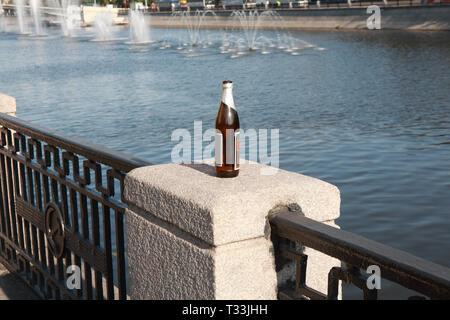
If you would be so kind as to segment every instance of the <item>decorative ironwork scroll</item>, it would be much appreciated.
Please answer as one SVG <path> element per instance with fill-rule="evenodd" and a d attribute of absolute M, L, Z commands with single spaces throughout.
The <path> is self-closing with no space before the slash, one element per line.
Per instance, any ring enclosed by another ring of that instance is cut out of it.
<path fill-rule="evenodd" d="M 53 203 L 47 203 L 44 214 L 45 216 L 45 233 L 47 242 L 50 250 L 53 255 L 58 259 L 62 257 L 64 250 L 65 235 L 64 234 L 64 221 L 58 207 Z"/>

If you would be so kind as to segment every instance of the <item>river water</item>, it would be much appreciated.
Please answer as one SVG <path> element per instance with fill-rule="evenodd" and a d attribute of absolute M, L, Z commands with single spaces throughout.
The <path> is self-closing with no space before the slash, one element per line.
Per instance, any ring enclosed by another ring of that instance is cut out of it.
<path fill-rule="evenodd" d="M 127 29 L 117 29 L 116 40 L 109 42 L 90 41 L 94 32 L 88 29 L 71 38 L 62 38 L 59 30 L 47 30 L 48 36 L 39 38 L 8 33 L 0 34 L 0 91 L 17 98 L 17 116 L 49 128 L 159 163 L 171 162 L 171 150 L 178 143 L 171 141 L 171 133 L 177 128 L 187 128 L 192 134 L 195 120 L 203 122 L 203 131 L 213 126 L 221 95 L 221 82 L 228 79 L 234 82 L 234 94 L 242 128 L 269 129 L 278 128 L 280 132 L 279 160 L 281 168 L 316 177 L 332 183 L 340 189 L 342 199 L 341 216 L 336 222 L 341 228 L 450 267 L 450 32 L 368 31 L 306 31 L 290 32 L 291 41 L 305 46 L 292 53 L 274 48 L 263 54 L 259 51 L 239 55 L 223 52 L 224 31 L 205 31 L 203 47 L 177 49 L 180 40 L 189 38 L 186 30 L 152 29 L 150 38 L 157 42 L 138 46 L 127 43 Z M 405 292 L 383 280 L 381 298 L 404 297 Z M 358 298 L 361 294 L 346 286 L 343 297 Z M 280 36 L 272 31 L 260 31 L 258 36 L 273 39 Z"/>

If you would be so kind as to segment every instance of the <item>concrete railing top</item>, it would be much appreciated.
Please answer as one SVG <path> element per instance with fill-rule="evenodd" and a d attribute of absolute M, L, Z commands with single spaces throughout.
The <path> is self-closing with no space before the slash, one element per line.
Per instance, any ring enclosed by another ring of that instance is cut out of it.
<path fill-rule="evenodd" d="M 275 207 L 292 203 L 297 203 L 307 217 L 320 221 L 330 221 L 339 217 L 340 193 L 335 186 L 318 179 L 278 169 L 274 175 L 262 175 L 261 171 L 269 167 L 255 163 L 242 164 L 239 177 L 228 179 L 219 178 L 214 175 L 214 167 L 209 165 L 210 161 L 201 164 L 182 165 L 168 164 L 139 168 L 130 172 L 125 180 L 124 198 L 131 209 L 144 215 L 152 216 L 172 224 L 209 244 L 214 246 L 264 236 L 269 211 Z"/>
<path fill-rule="evenodd" d="M 130 296 L 135 299 L 275 299 L 277 295 L 277 284 L 283 283 L 284 279 L 291 278 L 291 272 L 280 272 L 277 279 L 272 243 L 269 237 L 270 226 L 268 217 L 277 207 L 295 204 L 299 205 L 303 214 L 315 220 L 331 222 L 339 216 L 340 194 L 336 187 L 321 180 L 255 163 L 241 163 L 239 176 L 235 178 L 216 178 L 211 159 L 201 163 L 188 165 L 166 164 L 137 168 L 127 174 L 124 184 L 124 201 L 128 204 L 127 215 L 127 248 L 130 282 Z M 326 279 L 327 272 L 339 262 L 332 259 L 321 257 L 312 252 L 308 252 L 310 264 L 309 279 Z M 314 287 L 325 292 L 327 283 L 322 282 Z"/>

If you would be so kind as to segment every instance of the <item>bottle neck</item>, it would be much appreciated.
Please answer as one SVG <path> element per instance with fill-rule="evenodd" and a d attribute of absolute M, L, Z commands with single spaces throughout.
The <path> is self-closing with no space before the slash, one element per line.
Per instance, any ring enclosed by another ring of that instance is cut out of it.
<path fill-rule="evenodd" d="M 222 98 L 222 102 L 232 109 L 236 110 L 233 97 L 232 88 L 230 87 L 224 87 L 223 89 Z"/>

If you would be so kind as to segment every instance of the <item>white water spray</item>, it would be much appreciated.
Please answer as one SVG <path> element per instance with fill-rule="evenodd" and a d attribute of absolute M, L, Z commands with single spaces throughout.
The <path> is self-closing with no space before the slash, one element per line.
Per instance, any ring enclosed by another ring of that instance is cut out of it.
<path fill-rule="evenodd" d="M 16 6 L 16 11 L 17 19 L 19 27 L 19 32 L 22 34 L 26 33 L 25 32 L 24 13 L 24 4 L 23 0 L 14 0 L 14 2 Z"/>
<path fill-rule="evenodd" d="M 113 39 L 113 17 L 112 13 L 108 11 L 104 11 L 95 16 L 94 22 L 95 34 L 95 40 L 100 41 L 109 41 Z"/>
<path fill-rule="evenodd" d="M 3 0 L 0 0 L 0 32 L 4 32 L 6 29 L 6 23 L 3 16 L 4 15 L 2 2 L 1 1 Z"/>
<path fill-rule="evenodd" d="M 41 10 L 41 1 L 39 0 L 30 0 L 31 10 L 33 18 L 34 27 L 34 31 L 36 35 L 42 35 L 41 13 L 40 8 Z"/>
<path fill-rule="evenodd" d="M 269 54 L 278 51 L 282 51 L 294 55 L 299 55 L 298 51 L 307 48 L 314 48 L 316 47 L 302 40 L 293 38 L 287 29 L 284 19 L 277 13 L 270 10 L 259 12 L 257 10 L 251 11 L 242 11 L 238 10 L 232 12 L 231 17 L 240 23 L 238 27 L 233 29 L 231 33 L 227 33 L 220 48 L 222 53 L 231 53 L 233 58 L 244 55 L 248 55 L 252 52 L 258 52 L 261 54 Z M 269 33 L 261 32 L 261 26 L 263 22 L 268 22 L 277 27 Z"/>
<path fill-rule="evenodd" d="M 217 19 L 216 15 L 213 11 L 209 10 L 201 11 L 196 9 L 195 13 L 188 11 L 182 11 L 174 13 L 173 16 L 181 16 L 181 22 L 185 25 L 188 32 L 189 39 L 187 39 L 188 44 L 194 47 L 201 46 L 203 42 L 207 42 L 207 32 L 201 32 L 201 27 L 206 16 L 211 16 Z"/>
<path fill-rule="evenodd" d="M 146 22 L 146 20 L 143 14 L 137 10 L 131 10 L 129 14 L 130 28 L 130 38 L 133 43 L 145 43 L 150 41 L 150 31 L 149 27 Z"/>
<path fill-rule="evenodd" d="M 62 10 L 63 14 L 60 18 L 61 28 L 63 32 L 64 36 L 69 37 L 73 36 L 75 29 L 79 28 L 81 23 L 81 17 L 80 8 L 78 5 L 74 5 L 71 0 L 62 0 L 60 6 Z"/>

